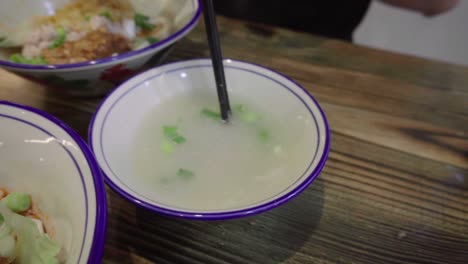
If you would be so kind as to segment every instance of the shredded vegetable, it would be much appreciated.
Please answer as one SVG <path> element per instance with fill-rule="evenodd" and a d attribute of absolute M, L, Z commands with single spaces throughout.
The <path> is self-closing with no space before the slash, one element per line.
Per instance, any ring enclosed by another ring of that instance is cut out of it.
<path fill-rule="evenodd" d="M 66 32 L 64 28 L 63 27 L 59 27 L 57 30 L 57 37 L 54 41 L 49 47 L 49 49 L 52 49 L 57 48 L 64 44 L 66 39 Z"/>
<path fill-rule="evenodd" d="M 150 30 L 154 29 L 155 25 L 154 25 L 149 22 L 150 18 L 149 17 L 139 13 L 136 13 L 134 16 L 134 20 L 136 25 L 142 29 L 145 30 Z"/>
<path fill-rule="evenodd" d="M 7 207 L 3 201 L 0 204 L 0 214 L 2 217 L 3 222 L 0 228 L 0 253 L 4 254 L 9 259 L 13 258 L 17 263 L 40 264 L 59 264 L 57 257 L 60 251 L 60 246 L 53 241 L 46 235 L 41 233 L 37 227 L 35 222 L 29 218 L 23 216 L 14 212 Z M 17 239 L 12 241 L 14 242 L 14 253 L 11 253 L 11 236 Z"/>
<path fill-rule="evenodd" d="M 151 44 L 155 44 L 153 43 L 159 42 L 159 39 L 158 39 L 154 37 L 147 37 L 146 40 Z"/>
<path fill-rule="evenodd" d="M 31 58 L 32 59 L 27 58 L 22 55 L 17 53 L 18 54 L 14 54 L 9 57 L 9 60 L 16 63 L 26 64 L 39 65 L 46 65 L 49 63 L 41 57 Z"/>
<path fill-rule="evenodd" d="M 103 11 L 100 13 L 100 17 L 101 16 L 105 17 L 111 21 L 113 21 L 113 19 L 111 13 L 107 10 Z"/>

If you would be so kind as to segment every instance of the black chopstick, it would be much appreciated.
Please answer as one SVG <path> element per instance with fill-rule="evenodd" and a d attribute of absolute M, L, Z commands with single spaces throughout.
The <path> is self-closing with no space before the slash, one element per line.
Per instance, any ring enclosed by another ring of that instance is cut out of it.
<path fill-rule="evenodd" d="M 224 70 L 223 59 L 216 19 L 213 2 L 212 0 L 203 0 L 204 15 L 205 21 L 205 25 L 209 44 L 213 67 L 217 89 L 222 119 L 227 122 L 229 119 L 231 112 L 230 104 L 228 95 L 226 82 Z"/>

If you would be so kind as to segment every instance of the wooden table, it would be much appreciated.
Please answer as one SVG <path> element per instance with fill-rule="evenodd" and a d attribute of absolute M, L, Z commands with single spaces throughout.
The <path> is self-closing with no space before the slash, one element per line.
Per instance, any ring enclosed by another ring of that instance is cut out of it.
<path fill-rule="evenodd" d="M 321 176 L 300 196 L 283 206 L 259 215 L 243 219 L 221 222 L 207 222 L 187 221 L 160 216 L 138 208 L 110 191 L 108 230 L 104 263 L 358 263 L 417 263 L 468 264 L 468 68 L 457 66 L 360 47 L 337 41 L 281 30 L 271 31 L 231 20 L 221 19 L 221 35 L 226 56 L 256 62 L 288 74 L 306 87 L 324 108 L 332 128 L 332 148 L 329 160 Z M 0 70 L 0 98 L 36 107 L 47 111 L 67 122 L 85 138 L 90 117 L 101 99 L 84 99 L 62 98 L 37 85 Z M 209 56 L 203 28 L 199 27 L 177 46 L 170 57 L 170 61 Z"/>

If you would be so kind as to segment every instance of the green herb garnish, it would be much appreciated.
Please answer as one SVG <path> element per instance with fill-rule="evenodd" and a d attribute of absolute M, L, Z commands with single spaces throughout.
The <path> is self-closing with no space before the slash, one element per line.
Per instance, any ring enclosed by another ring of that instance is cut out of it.
<path fill-rule="evenodd" d="M 261 119 L 261 118 L 257 113 L 250 111 L 249 110 L 245 105 L 239 104 L 234 104 L 233 107 L 234 112 L 238 114 L 240 120 L 246 123 L 255 125 L 253 126 L 255 127 L 259 127 L 255 123 Z M 222 118 L 220 113 L 211 110 L 206 108 L 203 108 L 201 112 L 202 116 L 216 120 L 221 120 Z M 271 137 L 269 131 L 265 130 L 266 129 L 262 129 L 260 130 L 259 130 L 257 135 L 259 140 L 263 142 L 265 142 L 269 141 Z"/>
<path fill-rule="evenodd" d="M 151 30 L 156 26 L 150 23 L 149 22 L 149 17 L 139 13 L 136 13 L 134 16 L 134 20 L 136 25 L 142 29 L 145 30 Z"/>
<path fill-rule="evenodd" d="M 99 14 L 99 15 L 103 17 L 105 17 L 111 21 L 113 21 L 113 19 L 111 13 L 107 10 L 103 11 Z"/>
<path fill-rule="evenodd" d="M 166 138 L 174 143 L 178 144 L 182 144 L 186 142 L 186 139 L 178 133 L 177 128 L 178 127 L 172 126 L 164 126 L 163 128 L 163 132 Z"/>
<path fill-rule="evenodd" d="M 248 123 L 253 123 L 257 122 L 260 118 L 256 113 L 250 112 L 249 112 L 245 113 L 245 114 L 241 116 L 242 120 Z"/>
<path fill-rule="evenodd" d="M 154 37 L 147 37 L 146 40 L 151 44 L 155 44 L 153 43 L 159 42 L 159 39 L 158 39 Z"/>
<path fill-rule="evenodd" d="M 215 120 L 221 120 L 222 118 L 220 113 L 218 112 L 216 112 L 206 108 L 204 108 L 203 110 L 202 108 L 201 115 Z"/>
<path fill-rule="evenodd" d="M 258 137 L 261 141 L 265 142 L 269 140 L 270 138 L 270 134 L 269 132 L 265 130 L 262 130 L 258 132 Z"/>
<path fill-rule="evenodd" d="M 194 173 L 192 171 L 184 169 L 183 170 L 182 168 L 177 171 L 177 176 L 178 176 L 183 179 L 185 180 L 189 180 L 194 177 Z"/>
<path fill-rule="evenodd" d="M 27 58 L 22 55 L 18 53 L 16 54 L 14 54 L 9 57 L 9 60 L 16 63 L 26 64 L 39 65 L 46 65 L 49 63 L 46 61 L 41 57 L 31 58 Z"/>
<path fill-rule="evenodd" d="M 90 21 L 91 17 L 90 15 L 85 15 L 84 17 L 86 21 Z"/>
<path fill-rule="evenodd" d="M 64 44 L 66 39 L 66 32 L 64 28 L 63 27 L 59 27 L 57 30 L 57 37 L 54 41 L 49 47 L 49 49 L 53 49 L 58 47 Z"/>
<path fill-rule="evenodd" d="M 163 132 L 165 136 L 171 139 L 175 136 L 178 135 L 177 128 L 178 127 L 172 126 L 164 126 L 163 128 Z"/>
<path fill-rule="evenodd" d="M 165 140 L 164 140 L 161 145 L 161 151 L 166 154 L 172 154 L 174 152 L 175 148 L 173 143 L 169 141 Z"/>
<path fill-rule="evenodd" d="M 171 154 L 174 152 L 176 143 L 177 144 L 182 144 L 186 142 L 186 138 L 180 135 L 177 130 L 177 127 L 173 126 L 163 126 L 163 133 L 166 139 L 161 143 L 161 147 L 160 148 L 163 153 L 167 154 Z"/>
<path fill-rule="evenodd" d="M 241 120 L 246 123 L 256 125 L 255 123 L 257 123 L 262 118 L 258 114 L 249 110 L 245 105 L 241 104 L 235 104 L 233 107 L 234 112 L 239 116 L 240 120 Z M 259 129 L 257 135 L 259 140 L 263 142 L 265 142 L 269 141 L 271 137 L 269 131 L 268 131 L 264 129 Z"/>
<path fill-rule="evenodd" d="M 186 142 L 186 139 L 182 136 L 177 136 L 173 138 L 173 141 L 177 144 L 182 144 Z"/>
<path fill-rule="evenodd" d="M 234 111 L 239 114 L 241 120 L 247 123 L 254 123 L 261 119 L 260 118 L 259 115 L 254 112 L 250 111 L 249 110 L 245 105 L 240 104 L 236 104 L 235 106 L 234 104 Z"/>

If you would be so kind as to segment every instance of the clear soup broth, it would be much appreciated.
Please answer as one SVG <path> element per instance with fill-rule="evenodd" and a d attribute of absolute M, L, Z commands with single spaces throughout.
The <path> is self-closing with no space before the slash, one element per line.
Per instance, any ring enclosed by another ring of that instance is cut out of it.
<path fill-rule="evenodd" d="M 195 90 L 188 93 L 180 94 L 164 101 L 151 112 L 147 113 L 140 127 L 134 150 L 134 174 L 139 178 L 139 187 L 154 196 L 160 204 L 186 210 L 212 211 L 234 209 L 240 206 L 248 206 L 276 195 L 292 184 L 306 171 L 312 158 L 311 150 L 317 146 L 316 126 L 311 116 L 300 116 L 289 115 L 288 110 L 278 108 L 267 112 L 254 104 L 248 99 L 231 96 L 233 114 L 229 124 L 224 124 L 219 117 L 219 108 L 211 96 L 205 96 Z M 160 111 L 164 108 L 164 116 Z"/>

